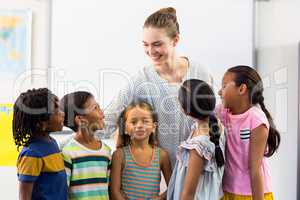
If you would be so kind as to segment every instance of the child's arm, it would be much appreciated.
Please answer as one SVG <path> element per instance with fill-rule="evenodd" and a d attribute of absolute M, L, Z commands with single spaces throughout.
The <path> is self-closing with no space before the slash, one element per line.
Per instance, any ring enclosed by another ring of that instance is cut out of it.
<path fill-rule="evenodd" d="M 181 199 L 184 200 L 192 200 L 194 199 L 194 195 L 197 187 L 199 178 L 201 175 L 203 171 L 204 165 L 204 158 L 200 157 L 196 150 L 190 150 L 189 153 L 189 162 L 183 188 L 181 195 Z"/>
<path fill-rule="evenodd" d="M 122 169 L 123 157 L 122 153 L 122 149 L 118 149 L 113 153 L 112 157 L 112 161 L 111 176 L 111 183 L 110 190 L 112 199 L 117 200 L 125 200 L 125 198 L 122 193 L 121 188 L 121 183 Z"/>
<path fill-rule="evenodd" d="M 251 182 L 252 192 L 252 196 L 253 200 L 262 200 L 264 199 L 263 178 L 261 172 L 261 168 L 262 160 L 264 156 L 264 152 L 265 152 L 268 135 L 268 130 L 265 125 L 261 125 L 251 131 L 250 146 L 250 161 L 249 159 L 250 171 Z"/>
<path fill-rule="evenodd" d="M 165 150 L 161 149 L 160 154 L 160 166 L 165 180 L 167 187 L 168 185 L 172 174 L 172 170 L 170 160 L 168 154 Z M 160 195 L 160 199 L 166 199 L 167 195 L 167 191 L 164 192 L 164 193 Z"/>
<path fill-rule="evenodd" d="M 19 185 L 19 199 L 22 200 L 31 200 L 32 196 L 33 187 L 34 183 L 32 182 L 21 182 L 20 180 Z"/>

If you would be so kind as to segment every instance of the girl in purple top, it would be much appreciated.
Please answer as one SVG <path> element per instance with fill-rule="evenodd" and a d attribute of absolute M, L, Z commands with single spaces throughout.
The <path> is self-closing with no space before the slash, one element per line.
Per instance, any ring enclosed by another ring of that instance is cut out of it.
<path fill-rule="evenodd" d="M 259 75 L 253 68 L 246 66 L 236 66 L 228 70 L 225 74 L 222 81 L 222 87 L 219 93 L 222 100 L 222 106 L 218 107 L 217 112 L 221 119 L 227 130 L 227 134 L 225 156 L 226 160 L 223 181 L 224 196 L 222 200 L 274 200 L 271 188 L 271 183 L 269 167 L 266 157 L 271 157 L 278 148 L 280 141 L 280 137 L 279 133 L 276 129 L 271 116 L 264 104 L 263 89 L 262 81 Z"/>

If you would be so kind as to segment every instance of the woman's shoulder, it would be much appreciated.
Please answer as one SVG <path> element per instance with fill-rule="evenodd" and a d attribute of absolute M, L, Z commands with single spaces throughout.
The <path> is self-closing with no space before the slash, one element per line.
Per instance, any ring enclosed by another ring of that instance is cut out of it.
<path fill-rule="evenodd" d="M 196 79 L 200 79 L 207 82 L 208 83 L 212 84 L 213 80 L 212 79 L 211 71 L 210 73 L 209 69 L 199 62 L 196 61 L 192 59 L 188 59 L 189 64 L 189 68 L 187 76 L 187 79 L 196 78 Z"/>

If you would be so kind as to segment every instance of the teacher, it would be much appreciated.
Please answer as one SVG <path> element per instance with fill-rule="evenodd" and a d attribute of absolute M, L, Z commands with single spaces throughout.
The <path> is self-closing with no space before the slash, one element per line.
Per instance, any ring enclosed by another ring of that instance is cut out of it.
<path fill-rule="evenodd" d="M 128 83 L 119 93 L 105 111 L 105 118 L 107 127 L 107 131 L 110 136 L 117 128 L 116 124 L 120 113 L 128 104 L 135 100 L 142 100 L 150 103 L 158 116 L 158 133 L 159 145 L 168 152 L 171 160 L 172 166 L 174 166 L 176 159 L 176 150 L 180 143 L 187 138 L 191 131 L 191 127 L 194 121 L 183 113 L 177 99 L 178 93 L 181 83 L 187 79 L 196 78 L 211 83 L 212 81 L 208 72 L 201 66 L 193 62 L 190 58 L 182 56 L 178 56 L 175 49 L 180 39 L 180 35 L 179 26 L 176 15 L 176 10 L 171 7 L 160 9 L 149 16 L 144 23 L 143 30 L 143 41 L 144 51 L 151 61 L 151 65 L 143 67 L 137 74 L 130 78 Z"/>

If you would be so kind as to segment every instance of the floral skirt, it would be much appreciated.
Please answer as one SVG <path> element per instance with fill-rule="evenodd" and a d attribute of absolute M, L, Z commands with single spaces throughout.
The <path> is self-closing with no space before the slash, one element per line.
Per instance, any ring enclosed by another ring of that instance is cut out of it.
<path fill-rule="evenodd" d="M 252 196 L 244 195 L 237 195 L 225 192 L 224 191 L 224 195 L 222 199 L 220 200 L 252 200 Z M 264 196 L 264 200 L 274 200 L 273 193 L 265 193 Z"/>

